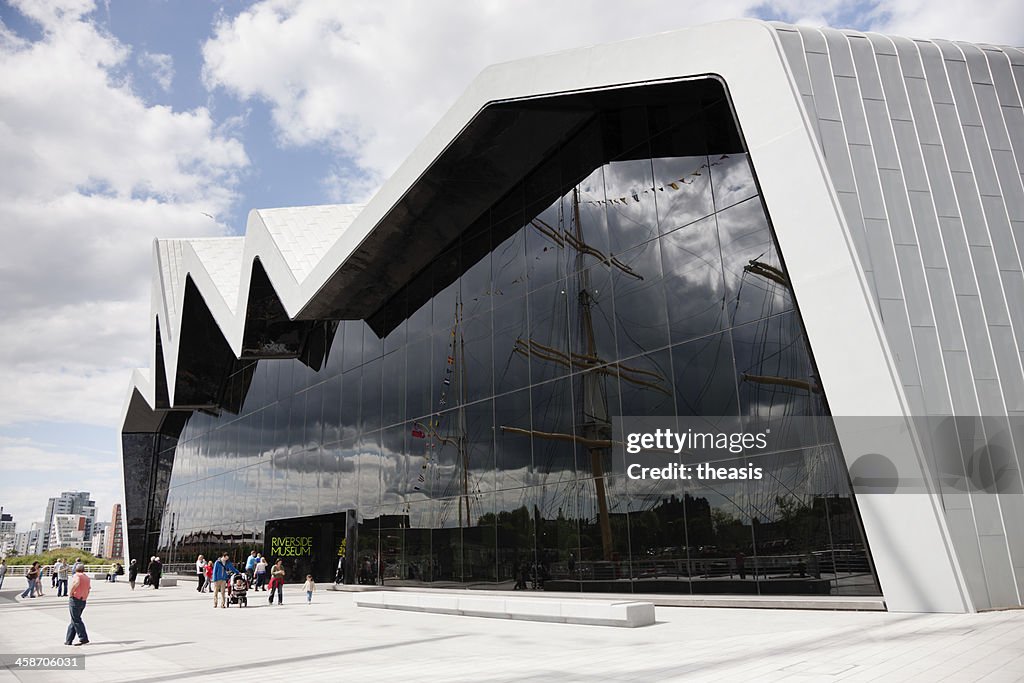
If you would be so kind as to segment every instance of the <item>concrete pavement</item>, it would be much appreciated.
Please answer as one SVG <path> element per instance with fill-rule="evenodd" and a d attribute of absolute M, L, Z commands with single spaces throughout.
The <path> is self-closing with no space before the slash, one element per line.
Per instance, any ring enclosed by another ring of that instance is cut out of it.
<path fill-rule="evenodd" d="M 211 595 L 198 595 L 190 582 L 159 590 L 96 582 L 84 617 L 92 643 L 81 648 L 61 644 L 69 618 L 66 600 L 52 595 L 22 602 L 13 588 L 0 592 L 0 654 L 86 655 L 85 672 L 0 672 L 0 681 L 186 681 L 227 675 L 256 676 L 263 680 L 474 681 L 1024 681 L 1024 610 L 965 615 L 921 615 L 868 612 L 658 607 L 656 625 L 636 629 L 513 621 L 356 608 L 349 593 L 320 590 L 308 606 L 300 586 L 285 586 L 285 605 L 268 605 L 263 593 L 251 594 L 249 608 L 213 609 Z"/>

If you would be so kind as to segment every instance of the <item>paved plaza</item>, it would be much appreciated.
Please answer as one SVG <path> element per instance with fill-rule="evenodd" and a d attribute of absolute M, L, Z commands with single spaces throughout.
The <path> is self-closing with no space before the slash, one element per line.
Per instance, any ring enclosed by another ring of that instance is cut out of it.
<path fill-rule="evenodd" d="M 286 586 L 284 606 L 268 605 L 262 593 L 253 595 L 248 608 L 213 609 L 211 596 L 197 594 L 190 582 L 156 590 L 96 582 L 84 617 L 92 643 L 80 648 L 61 644 L 69 618 L 66 599 L 48 596 L 24 601 L 15 598 L 20 583 L 9 578 L 0 595 L 0 654 L 86 655 L 85 672 L 0 672 L 0 681 L 182 681 L 242 676 L 267 681 L 364 680 L 375 681 L 757 681 L 1024 681 L 1024 610 L 955 615 L 786 610 L 658 607 L 656 625 L 635 629 L 528 622 L 355 608 L 351 593 L 320 590 L 308 606 L 299 586 Z"/>

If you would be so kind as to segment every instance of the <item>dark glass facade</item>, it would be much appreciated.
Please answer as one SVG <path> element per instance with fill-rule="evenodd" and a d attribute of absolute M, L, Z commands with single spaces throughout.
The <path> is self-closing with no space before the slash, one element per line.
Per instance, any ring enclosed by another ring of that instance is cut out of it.
<path fill-rule="evenodd" d="M 609 471 L 610 420 L 619 415 L 739 416 L 749 419 L 828 416 L 828 409 L 748 157 L 742 150 L 709 144 L 695 152 L 693 128 L 728 110 L 725 94 L 696 113 L 691 105 L 628 106 L 594 113 L 515 186 L 471 224 L 370 321 L 339 321 L 319 371 L 298 360 L 249 360 L 228 379 L 225 395 L 241 396 L 238 413 L 193 412 L 176 440 L 167 440 L 159 461 L 173 463 L 165 505 L 159 511 L 158 554 L 174 563 L 228 549 L 238 557 L 264 547 L 268 521 L 356 511 L 359 541 L 348 549 L 360 580 L 482 588 L 531 587 L 602 592 L 878 594 L 840 448 L 829 433 L 756 459 L 771 475 L 760 481 L 636 483 Z"/>

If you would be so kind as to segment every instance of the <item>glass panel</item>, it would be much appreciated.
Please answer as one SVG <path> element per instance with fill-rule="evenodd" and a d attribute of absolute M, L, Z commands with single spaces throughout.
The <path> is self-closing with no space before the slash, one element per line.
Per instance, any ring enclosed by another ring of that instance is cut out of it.
<path fill-rule="evenodd" d="M 727 324 L 727 309 L 716 217 L 709 217 L 667 234 L 661 239 L 663 260 L 665 271 L 665 286 L 671 342 L 678 343 L 723 329 Z"/>
<path fill-rule="evenodd" d="M 783 272 L 760 199 L 754 198 L 727 209 L 717 215 L 727 294 L 727 315 L 733 324 L 740 324 L 789 310 L 794 306 L 787 278 Z"/>
<path fill-rule="evenodd" d="M 537 383 L 569 374 L 570 366 L 568 353 L 567 302 L 566 282 L 560 280 L 545 286 L 531 293 L 529 297 L 529 324 L 530 334 L 528 338 L 518 340 L 517 351 L 521 356 L 523 351 L 529 356 L 531 363 L 530 374 L 532 382 Z"/>
<path fill-rule="evenodd" d="M 381 495 L 382 467 L 380 452 L 380 443 L 381 435 L 379 431 L 365 433 L 359 440 L 358 445 L 359 477 L 359 486 L 358 501 L 361 508 L 369 506 L 375 507 L 380 505 Z"/>
<path fill-rule="evenodd" d="M 319 384 L 309 389 L 306 393 L 306 414 L 303 444 L 305 448 L 318 447 L 323 441 L 323 410 L 325 390 L 325 384 Z"/>
<path fill-rule="evenodd" d="M 513 489 L 528 485 L 531 479 L 530 470 L 532 463 L 531 433 L 532 425 L 529 389 L 495 397 L 494 404 L 496 489 Z"/>
<path fill-rule="evenodd" d="M 390 426 L 403 422 L 405 418 L 406 402 L 406 383 L 407 377 L 405 347 L 384 357 L 383 362 L 382 389 L 382 422 L 384 426 Z"/>
<path fill-rule="evenodd" d="M 342 375 L 338 374 L 330 378 L 324 385 L 323 406 L 323 443 L 330 444 L 337 442 L 341 437 L 341 430 L 342 426 L 341 417 Z"/>
<path fill-rule="evenodd" d="M 306 406 L 306 393 L 304 392 L 286 399 L 285 403 L 289 406 L 289 416 L 287 440 L 289 445 L 289 452 L 295 453 L 303 449 L 304 432 L 306 416 L 305 410 Z"/>
<path fill-rule="evenodd" d="M 669 342 L 665 290 L 662 274 L 660 240 L 654 240 L 617 257 L 626 267 L 613 272 L 613 281 L 615 300 L 616 331 L 619 359 L 667 346 Z"/>
<path fill-rule="evenodd" d="M 716 210 L 720 211 L 755 196 L 758 192 L 749 161 L 749 157 L 745 154 L 722 154 L 710 162 L 711 176 L 714 193 L 714 199 Z"/>
<path fill-rule="evenodd" d="M 649 157 L 635 160 L 613 162 L 605 166 L 605 192 L 609 201 L 606 207 L 612 254 L 617 255 L 656 236 L 658 227 L 656 202 L 653 192 L 654 184 L 652 163 Z"/>
<path fill-rule="evenodd" d="M 383 361 L 379 357 L 363 365 L 362 371 L 360 417 L 360 423 L 363 430 L 379 430 L 382 425 L 382 369 Z"/>
<path fill-rule="evenodd" d="M 552 204 L 530 219 L 526 233 L 526 258 L 527 276 L 531 290 L 544 286 L 564 277 L 566 264 L 564 233 L 568 218 L 566 211 L 571 216 L 571 202 L 568 208 L 563 198 L 558 198 Z"/>
<path fill-rule="evenodd" d="M 493 269 L 493 285 L 489 293 L 493 299 L 495 308 L 500 305 L 500 300 L 515 298 L 525 295 L 527 287 L 525 249 L 526 239 L 526 231 L 533 228 L 523 228 L 523 221 L 521 215 L 514 218 L 509 218 L 495 224 L 493 230 L 495 238 L 506 232 L 510 233 L 496 247 L 492 257 Z"/>
<path fill-rule="evenodd" d="M 338 481 L 338 495 L 337 502 L 338 508 L 342 510 L 358 508 L 359 500 L 359 450 L 356 438 L 350 438 L 343 441 L 333 450 L 337 458 L 336 468 Z"/>
<path fill-rule="evenodd" d="M 523 349 L 523 343 L 528 343 L 529 335 L 527 322 L 526 297 L 506 302 L 500 302 L 495 311 L 494 320 L 493 374 L 496 394 L 500 394 L 527 386 L 530 380 L 529 371 L 529 349 Z"/>
<path fill-rule="evenodd" d="M 532 390 L 533 434 L 533 464 L 534 480 L 539 483 L 558 482 L 575 478 L 575 446 L 576 442 L 572 384 L 568 378 L 534 386 Z"/>
<path fill-rule="evenodd" d="M 363 321 L 358 321 L 363 333 L 363 362 L 367 362 L 381 357 L 384 349 L 384 344 L 382 339 Z"/>
<path fill-rule="evenodd" d="M 339 334 L 343 335 L 342 354 L 342 370 L 346 372 L 356 367 L 363 362 L 362 352 L 363 338 L 362 321 L 344 321 L 339 329 Z"/>
<path fill-rule="evenodd" d="M 608 221 L 606 211 L 609 197 L 605 193 L 604 166 L 596 169 L 578 185 L 579 233 L 575 231 L 576 219 L 570 213 L 572 234 L 579 238 L 584 244 L 606 256 L 609 252 Z M 578 251 L 567 247 L 569 268 L 573 270 L 578 269 L 580 265 L 574 265 L 575 256 Z M 571 192 L 566 199 L 571 202 Z"/>
<path fill-rule="evenodd" d="M 430 413 L 433 405 L 435 384 L 434 373 L 432 365 L 432 339 L 428 337 L 409 342 L 406 364 L 407 391 L 406 398 L 406 417 L 411 418 L 420 418 Z"/>
<path fill-rule="evenodd" d="M 711 177 L 707 170 L 708 159 L 704 156 L 660 158 L 653 159 L 654 183 L 656 188 L 657 216 L 660 232 L 664 234 L 703 218 L 713 213 Z"/>
<path fill-rule="evenodd" d="M 342 440 L 357 436 L 361 431 L 362 426 L 359 420 L 362 398 L 361 390 L 362 382 L 362 367 L 357 367 L 346 371 L 342 375 L 341 413 Z"/>
<path fill-rule="evenodd" d="M 464 315 L 470 317 L 487 313 L 492 309 L 491 284 L 492 280 L 491 263 L 491 231 L 489 226 L 474 230 L 472 234 L 464 236 L 461 243 L 461 261 L 466 270 L 461 276 L 460 283 L 462 299 L 464 303 Z"/>
<path fill-rule="evenodd" d="M 736 416 L 739 410 L 736 388 L 736 374 L 733 363 L 731 337 L 729 331 L 698 339 L 672 347 L 672 359 L 677 414 L 688 416 Z"/>
<path fill-rule="evenodd" d="M 771 427 L 774 443 L 780 446 L 796 447 L 818 443 L 819 437 L 814 428 L 820 421 L 789 420 L 791 417 L 828 415 L 823 394 L 814 372 L 796 312 L 792 312 L 735 328 L 733 332 L 739 387 L 740 412 L 748 419 L 749 429 L 760 431 Z"/>
<path fill-rule="evenodd" d="M 630 416 L 662 416 L 675 414 L 675 407 L 671 355 L 668 349 L 622 361 L 616 368 L 619 380 L 619 388 L 621 399 L 621 415 Z"/>
<path fill-rule="evenodd" d="M 456 341 L 458 345 L 453 373 L 459 384 L 460 402 L 475 401 L 493 395 L 493 357 L 492 344 L 493 334 L 491 313 L 486 313 L 475 317 L 466 318 L 459 327 Z"/>

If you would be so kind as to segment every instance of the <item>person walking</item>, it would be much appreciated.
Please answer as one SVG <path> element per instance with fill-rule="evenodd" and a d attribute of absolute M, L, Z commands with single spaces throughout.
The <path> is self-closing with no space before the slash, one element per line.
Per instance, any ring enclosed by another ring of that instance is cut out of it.
<path fill-rule="evenodd" d="M 38 570 L 39 572 L 38 576 L 36 580 L 36 589 L 37 597 L 44 597 L 43 586 L 43 581 L 47 567 L 40 565 Z"/>
<path fill-rule="evenodd" d="M 53 588 L 56 588 L 58 592 L 57 596 L 61 598 L 61 594 L 59 586 L 60 572 L 61 567 L 65 564 L 62 558 L 58 558 L 52 566 L 51 572 Z"/>
<path fill-rule="evenodd" d="M 51 588 L 56 589 L 57 585 L 57 574 L 56 570 L 57 564 L 61 561 L 59 557 L 56 562 L 49 568 L 50 572 L 51 580 Z"/>
<path fill-rule="evenodd" d="M 282 564 L 282 560 L 278 559 L 271 571 L 271 590 L 268 599 L 268 604 L 273 604 L 274 595 L 276 590 L 278 601 L 278 605 L 281 605 L 283 601 L 283 585 L 286 574 Z"/>
<path fill-rule="evenodd" d="M 2 589 L 4 578 L 7 572 L 7 565 L 5 559 L 0 559 L 0 589 Z"/>
<path fill-rule="evenodd" d="M 135 590 L 135 584 L 137 579 L 138 571 L 139 571 L 138 566 L 137 559 L 132 559 L 129 566 L 128 571 L 128 577 L 129 583 L 131 590 Z"/>
<path fill-rule="evenodd" d="M 202 592 L 204 588 L 206 580 L 206 572 L 205 570 L 207 562 L 201 553 L 197 558 L 195 565 L 196 574 L 198 578 L 197 588 L 197 592 Z"/>
<path fill-rule="evenodd" d="M 27 582 L 27 586 L 20 596 L 23 599 L 27 597 L 32 598 L 36 598 L 36 586 L 39 575 L 39 562 L 33 562 L 25 576 Z"/>
<path fill-rule="evenodd" d="M 307 598 L 307 604 L 311 604 L 312 596 L 316 589 L 315 583 L 313 579 L 312 575 L 307 575 L 303 588 L 306 592 Z"/>
<path fill-rule="evenodd" d="M 61 560 L 60 559 L 55 567 L 57 575 L 57 597 L 68 597 L 68 579 L 69 565 Z"/>
<path fill-rule="evenodd" d="M 255 572 L 256 584 L 254 590 L 261 590 L 266 591 L 267 589 L 266 585 L 268 568 L 266 558 L 260 555 L 255 568 Z"/>
<path fill-rule="evenodd" d="M 215 609 L 218 605 L 218 594 L 220 597 L 220 607 L 227 608 L 226 599 L 227 601 L 226 581 L 230 579 L 230 575 L 240 573 L 230 560 L 227 552 L 223 552 L 221 556 L 214 564 L 212 572 L 213 590 L 214 597 L 213 604 Z"/>
<path fill-rule="evenodd" d="M 69 608 L 71 620 L 66 633 L 65 645 L 86 645 L 89 640 L 82 616 L 91 588 L 91 581 L 85 573 L 83 565 L 79 564 L 75 566 L 75 573 L 71 583 L 71 588 L 69 600 Z M 79 639 L 79 643 L 73 643 L 76 633 Z"/>
<path fill-rule="evenodd" d="M 250 585 L 253 583 L 256 565 L 258 562 L 257 552 L 253 549 L 246 561 L 245 570 L 246 578 Z"/>
<path fill-rule="evenodd" d="M 206 582 L 204 586 L 204 592 L 212 592 L 212 574 L 214 566 L 215 561 L 208 561 L 205 568 L 205 572 Z"/>

